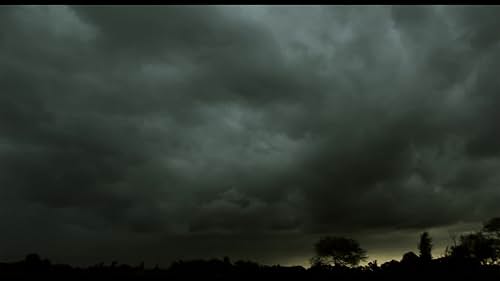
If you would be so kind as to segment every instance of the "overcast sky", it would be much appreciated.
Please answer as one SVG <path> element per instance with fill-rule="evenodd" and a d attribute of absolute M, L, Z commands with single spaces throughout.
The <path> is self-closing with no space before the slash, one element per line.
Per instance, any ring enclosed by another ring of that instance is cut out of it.
<path fill-rule="evenodd" d="M 429 230 L 437 245 L 434 255 L 439 256 L 451 233 L 476 229 L 483 220 L 500 215 L 500 32 L 500 7 L 392 7 L 388 6 L 278 7 L 261 6 L 241 7 L 128 7 L 4 6 L 0 8 L 0 250 L 1 260 L 19 259 L 34 251 L 55 261 L 82 264 L 112 261 L 167 265 L 174 259 L 223 257 L 250 259 L 265 263 L 305 264 L 313 254 L 313 243 L 322 235 L 345 235 L 359 240 L 371 259 L 399 259 L 404 252 L 415 249 L 420 231 Z"/>

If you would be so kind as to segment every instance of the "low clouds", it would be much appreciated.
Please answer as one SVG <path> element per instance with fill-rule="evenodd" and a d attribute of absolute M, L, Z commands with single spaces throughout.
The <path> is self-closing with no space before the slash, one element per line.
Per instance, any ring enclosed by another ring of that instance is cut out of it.
<path fill-rule="evenodd" d="M 121 253 L 125 259 L 132 256 L 116 250 L 123 246 L 139 249 L 146 260 L 169 260 L 184 256 L 209 256 L 224 253 L 278 262 L 280 249 L 292 259 L 307 255 L 313 238 L 324 233 L 345 233 L 370 241 L 373 234 L 395 231 L 416 232 L 427 228 L 451 226 L 461 222 L 475 223 L 499 214 L 499 146 L 497 61 L 500 56 L 497 7 L 395 7 L 176 7 L 8 6 L 0 9 L 0 78 L 2 89 L 0 96 L 0 217 L 9 230 L 0 234 L 2 251 L 9 257 L 31 251 L 35 245 L 47 245 L 47 254 L 78 261 L 90 261 Z M 186 250 L 190 243 L 213 243 L 211 249 Z M 57 241 L 74 248 L 74 258 L 57 248 Z M 102 255 L 88 250 L 90 245 L 106 245 Z M 144 237 L 170 250 L 147 246 Z M 250 240 L 253 245 L 268 245 L 267 250 L 246 247 Z M 15 248 L 7 242 L 16 237 L 20 241 Z"/>

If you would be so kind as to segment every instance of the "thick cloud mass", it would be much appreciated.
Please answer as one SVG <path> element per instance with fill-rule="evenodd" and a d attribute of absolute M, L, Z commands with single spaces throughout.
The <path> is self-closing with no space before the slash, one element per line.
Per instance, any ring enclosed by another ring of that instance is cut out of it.
<path fill-rule="evenodd" d="M 116 258 L 126 262 L 143 260 L 163 264 L 178 258 L 228 255 L 268 262 L 303 262 L 311 253 L 312 242 L 323 234 L 344 234 L 358 238 L 369 251 L 377 248 L 381 258 L 397 245 L 415 245 L 416 233 L 425 229 L 445 229 L 479 222 L 500 213 L 500 110 L 500 82 L 497 73 L 500 68 L 500 9 L 496 7 L 354 7 L 344 6 L 322 7 L 120 7 L 8 6 L 0 8 L 0 211 L 0 250 L 4 258 L 15 258 L 32 250 L 68 262 L 84 263 Z M 391 235 L 398 238 L 383 242 Z"/>

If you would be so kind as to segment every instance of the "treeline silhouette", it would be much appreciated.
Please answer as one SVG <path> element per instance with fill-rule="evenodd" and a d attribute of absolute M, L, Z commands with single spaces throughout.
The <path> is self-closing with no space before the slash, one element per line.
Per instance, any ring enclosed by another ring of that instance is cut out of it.
<path fill-rule="evenodd" d="M 175 261 L 167 268 L 146 268 L 144 263 L 134 266 L 113 262 L 109 264 L 100 263 L 89 267 L 76 267 L 65 264 L 53 264 L 49 259 L 43 259 L 37 254 L 29 254 L 20 262 L 0 263 L 0 280 L 168 280 L 258 280 L 262 279 L 299 280 L 355 280 L 359 279 L 394 280 L 500 280 L 500 218 L 493 218 L 484 224 L 481 230 L 462 235 L 447 247 L 443 257 L 432 258 L 432 238 L 428 232 L 422 233 L 418 242 L 419 256 L 411 251 L 404 254 L 400 261 L 393 260 L 379 265 L 376 260 L 359 267 L 360 262 L 367 259 L 366 251 L 362 249 L 357 241 L 348 238 L 332 236 L 322 237 L 314 246 L 316 254 L 311 260 L 311 268 L 299 266 L 262 265 L 255 262 L 240 260 L 233 262 L 227 257 L 220 259 Z"/>

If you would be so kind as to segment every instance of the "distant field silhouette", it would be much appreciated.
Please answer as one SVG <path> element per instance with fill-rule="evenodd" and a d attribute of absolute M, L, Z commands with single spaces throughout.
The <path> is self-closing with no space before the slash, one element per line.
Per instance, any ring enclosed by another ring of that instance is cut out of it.
<path fill-rule="evenodd" d="M 373 280 L 500 280 L 500 265 L 484 265 L 469 261 L 460 261 L 447 258 L 439 258 L 423 264 L 417 259 L 405 258 L 400 261 L 390 261 L 381 265 L 371 262 L 365 266 L 356 267 L 321 265 L 314 265 L 307 269 L 301 266 L 268 266 L 249 261 L 237 261 L 233 263 L 227 259 L 177 261 L 165 269 L 158 268 L 148 269 L 141 265 L 133 266 L 122 264 L 100 264 L 84 268 L 61 264 L 52 264 L 48 259 L 41 259 L 37 254 L 30 254 L 23 261 L 7 263 L 0 263 L 0 280 L 7 280 L 270 280 Z"/>
<path fill-rule="evenodd" d="M 494 218 L 485 223 L 481 230 L 461 236 L 459 240 L 447 248 L 445 256 L 437 259 L 432 259 L 432 239 L 427 232 L 422 233 L 418 244 L 419 256 L 412 251 L 404 253 L 400 261 L 393 260 L 379 265 L 374 260 L 363 266 L 358 266 L 360 261 L 367 259 L 366 252 L 357 241 L 348 238 L 327 236 L 322 238 L 315 244 L 316 256 L 312 258 L 310 269 L 299 266 L 262 265 L 255 262 L 240 260 L 232 262 L 228 256 L 221 259 L 175 261 L 167 268 L 145 268 L 144 263 L 134 266 L 113 262 L 109 264 L 102 263 L 83 268 L 64 264 L 54 264 L 48 259 L 40 257 L 37 253 L 28 254 L 23 261 L 0 263 L 0 280 L 270 280 L 387 280 L 500 280 L 500 218 Z"/>

